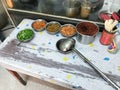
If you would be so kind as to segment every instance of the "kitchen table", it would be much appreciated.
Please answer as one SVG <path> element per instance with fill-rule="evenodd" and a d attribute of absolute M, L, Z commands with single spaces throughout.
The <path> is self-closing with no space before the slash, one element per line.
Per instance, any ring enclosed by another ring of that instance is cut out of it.
<path fill-rule="evenodd" d="M 28 19 L 23 19 L 23 20 L 13 31 L 5 40 L 0 46 L 0 65 L 5 68 L 11 70 L 15 72 L 18 72 L 35 77 L 39 79 L 43 80 L 65 87 L 75 90 L 75 89 L 80 90 L 113 90 L 115 89 L 111 86 L 98 75 L 92 68 L 74 53 L 72 52 L 68 54 L 63 54 L 58 51 L 56 47 L 56 43 L 59 39 L 64 38 L 60 33 L 55 34 L 57 35 L 52 35 L 48 34 L 45 30 L 41 32 L 37 32 L 32 29 L 31 25 L 34 20 Z M 73 37 L 76 41 L 76 45 L 75 46 L 77 50 L 78 50 L 85 56 L 96 66 L 102 71 L 110 78 L 116 83 L 120 86 L 120 51 L 115 54 L 112 54 L 107 51 L 108 46 L 101 45 L 99 41 L 100 36 L 100 32 L 95 38 L 94 42 L 88 45 L 85 45 L 81 44 L 77 41 L 75 36 Z M 34 31 L 35 35 L 33 39 L 29 42 L 19 44 L 21 45 L 16 45 L 19 43 L 16 37 L 17 33 L 22 30 L 27 28 L 31 29 Z"/>

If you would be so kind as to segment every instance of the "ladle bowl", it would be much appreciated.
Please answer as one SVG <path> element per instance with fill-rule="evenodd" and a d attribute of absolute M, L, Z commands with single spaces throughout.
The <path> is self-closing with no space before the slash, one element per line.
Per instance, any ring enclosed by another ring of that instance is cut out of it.
<path fill-rule="evenodd" d="M 64 54 L 72 52 L 72 51 L 76 53 L 77 55 L 78 53 L 78 56 L 82 58 L 83 62 L 84 61 L 96 71 L 99 75 L 111 85 L 115 88 L 115 89 L 120 90 L 120 87 L 114 82 L 109 78 L 100 70 L 92 63 L 91 63 L 89 59 L 88 59 L 83 55 L 76 49 L 75 48 L 75 40 L 72 38 L 64 38 L 59 40 L 58 40 L 56 44 L 57 49 L 62 53 L 64 53 Z"/>
<path fill-rule="evenodd" d="M 61 52 L 65 54 L 70 53 L 75 46 L 75 40 L 70 38 L 65 38 L 67 39 L 63 38 L 65 39 L 60 39 L 56 44 L 57 49 Z"/>

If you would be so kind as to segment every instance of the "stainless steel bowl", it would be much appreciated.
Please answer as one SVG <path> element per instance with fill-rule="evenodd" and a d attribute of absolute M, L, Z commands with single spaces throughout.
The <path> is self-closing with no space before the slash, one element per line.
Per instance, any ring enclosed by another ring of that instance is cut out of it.
<path fill-rule="evenodd" d="M 61 25 L 59 22 L 55 21 L 50 21 L 52 22 L 47 23 L 46 28 L 45 28 L 48 33 L 53 35 L 59 32 Z"/>
<path fill-rule="evenodd" d="M 81 22 L 79 23 L 78 23 L 76 27 L 77 29 L 77 37 L 76 35 L 77 41 L 78 41 L 82 44 L 88 44 L 92 43 L 95 39 L 96 36 L 99 31 L 98 25 L 94 23 L 90 22 Z"/>
<path fill-rule="evenodd" d="M 45 29 L 47 22 L 43 19 L 38 19 L 36 20 L 31 24 L 33 25 L 31 25 L 34 30 L 39 32 L 40 31 L 46 30 Z"/>
<path fill-rule="evenodd" d="M 74 25 L 70 24 L 65 24 L 61 26 L 60 33 L 65 37 L 71 37 L 75 35 L 76 35 L 76 27 Z"/>

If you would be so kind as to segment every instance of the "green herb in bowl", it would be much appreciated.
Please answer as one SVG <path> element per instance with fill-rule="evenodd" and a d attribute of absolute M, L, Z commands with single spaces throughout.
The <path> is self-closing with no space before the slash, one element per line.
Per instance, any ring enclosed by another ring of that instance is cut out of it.
<path fill-rule="evenodd" d="M 34 32 L 30 29 L 25 29 L 21 31 L 17 34 L 17 39 L 21 42 L 26 42 L 31 40 L 34 36 Z"/>

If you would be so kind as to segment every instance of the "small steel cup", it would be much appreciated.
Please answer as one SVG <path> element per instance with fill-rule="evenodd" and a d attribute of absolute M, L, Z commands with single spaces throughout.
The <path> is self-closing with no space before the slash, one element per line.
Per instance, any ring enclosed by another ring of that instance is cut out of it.
<path fill-rule="evenodd" d="M 95 38 L 96 35 L 91 36 L 85 35 L 79 33 L 79 35 L 78 33 L 76 37 L 78 41 L 82 44 L 89 44 L 93 42 Z"/>
<path fill-rule="evenodd" d="M 31 25 L 31 26 L 35 31 L 39 32 L 45 30 L 45 29 L 47 22 L 43 19 L 38 19 L 34 21 Z M 44 22 L 44 26 L 42 23 L 39 22 Z M 37 29 L 36 27 L 37 25 Z"/>
<path fill-rule="evenodd" d="M 79 13 L 79 8 L 66 8 L 66 16 L 71 17 L 76 17 Z"/>
<path fill-rule="evenodd" d="M 99 31 L 98 26 L 95 24 L 90 22 L 82 22 L 78 24 L 77 25 L 76 27 L 77 27 L 77 35 L 76 38 L 81 44 L 86 44 L 86 45 L 92 43 L 95 40 L 95 38 L 98 32 Z M 86 26 L 86 30 L 85 27 L 83 29 L 85 29 L 84 31 L 86 31 L 87 32 L 88 29 L 90 29 L 92 25 L 93 27 L 95 27 L 95 28 L 93 28 L 93 30 L 90 30 L 93 31 L 93 32 L 90 33 L 89 31 L 89 34 L 86 33 L 86 34 L 84 34 L 80 32 L 79 29 L 78 25 L 80 25 L 81 28 L 83 23 L 84 23 L 85 26 Z M 86 26 L 87 24 L 91 24 L 90 28 L 89 26 Z M 93 32 L 94 32 L 94 33 Z"/>
<path fill-rule="evenodd" d="M 61 24 L 59 22 L 55 21 L 50 21 L 52 22 L 47 23 L 46 28 L 45 28 L 49 34 L 53 35 L 59 32 L 60 30 Z M 57 29 L 53 27 L 57 25 L 58 26 Z M 52 29 L 53 30 L 48 30 L 48 27 Z M 52 25 L 52 26 L 51 27 L 51 25 Z"/>
<path fill-rule="evenodd" d="M 63 3 L 63 4 L 65 11 L 67 17 L 75 17 L 79 15 L 80 9 L 80 2 L 76 0 L 65 0 Z"/>

